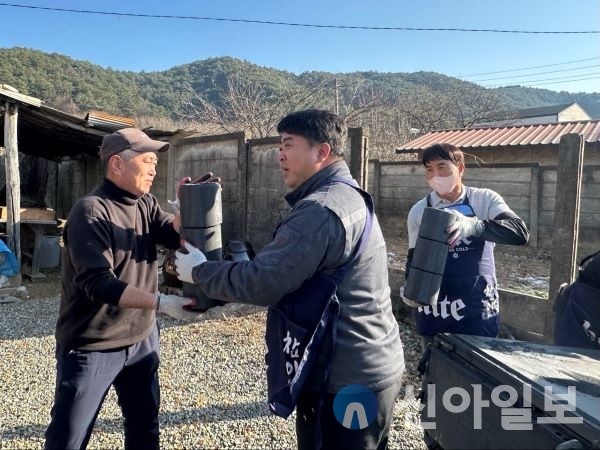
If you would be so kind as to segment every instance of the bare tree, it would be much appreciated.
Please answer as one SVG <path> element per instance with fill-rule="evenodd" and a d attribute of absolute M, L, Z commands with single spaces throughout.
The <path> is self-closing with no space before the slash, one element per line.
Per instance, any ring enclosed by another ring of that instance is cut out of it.
<path fill-rule="evenodd" d="M 361 121 L 361 117 L 370 111 L 385 106 L 384 96 L 381 92 L 373 88 L 373 86 L 360 79 L 349 82 L 339 83 L 336 78 L 336 108 L 339 114 L 345 117 L 347 122 L 351 126 L 355 126 L 359 125 Z"/>
<path fill-rule="evenodd" d="M 374 105 L 359 121 L 361 125 L 370 128 L 370 149 L 371 157 L 383 160 L 398 160 L 402 158 L 394 153 L 396 148 L 422 134 L 436 130 L 463 127 L 470 127 L 477 123 L 500 117 L 506 117 L 508 101 L 495 91 L 472 85 L 463 84 L 459 85 L 438 84 L 434 86 L 417 85 L 400 92 L 396 98 L 388 101 L 386 105 Z"/>
<path fill-rule="evenodd" d="M 255 138 L 277 135 L 276 126 L 280 119 L 290 112 L 311 107 L 332 109 L 345 117 L 349 126 L 368 128 L 370 137 L 369 145 L 371 157 L 386 160 L 398 160 L 395 149 L 419 134 L 435 130 L 471 126 L 475 123 L 495 117 L 507 108 L 507 102 L 494 91 L 473 85 L 441 83 L 429 86 L 415 85 L 402 91 L 391 99 L 362 78 L 347 78 L 341 82 L 337 77 L 326 74 L 312 78 L 309 86 L 296 88 L 284 88 L 279 92 L 254 79 L 246 77 L 239 73 L 232 73 L 227 76 L 226 86 L 219 86 L 214 82 L 218 98 L 210 99 L 204 94 L 197 92 L 188 84 L 183 116 L 186 120 L 201 124 L 203 132 L 210 134 L 245 131 Z"/>
<path fill-rule="evenodd" d="M 414 86 L 412 89 L 402 92 L 394 107 L 398 114 L 405 117 L 411 128 L 417 129 L 419 133 L 425 133 L 434 130 L 453 127 L 453 123 L 451 111 L 453 105 L 447 95 L 443 92 L 435 91 L 423 86 Z"/>
<path fill-rule="evenodd" d="M 436 90 L 425 86 L 417 86 L 405 92 L 395 106 L 399 113 L 408 118 L 412 128 L 418 129 L 420 133 L 425 133 L 430 131 L 451 128 L 465 128 L 470 127 L 477 123 L 487 121 L 501 117 L 505 117 L 509 109 L 507 99 L 495 91 L 470 84 L 436 86 Z"/>
<path fill-rule="evenodd" d="M 370 159 L 391 160 L 399 159 L 395 154 L 394 148 L 404 141 L 409 134 L 410 127 L 406 119 L 394 109 L 390 105 L 384 93 L 363 79 L 357 79 L 341 82 L 335 79 L 335 105 L 338 113 L 346 118 L 349 127 L 362 127 L 367 130 L 369 137 L 368 149 Z"/>
<path fill-rule="evenodd" d="M 410 139 L 410 125 L 405 117 L 392 107 L 387 106 L 378 106 L 365 111 L 360 118 L 360 125 L 368 130 L 369 140 L 369 159 L 378 159 L 383 161 L 398 160 L 403 159 L 395 154 L 395 148 Z"/>
<path fill-rule="evenodd" d="M 457 127 L 467 128 L 479 123 L 510 117 L 510 113 L 507 99 L 497 91 L 470 84 L 454 88 L 448 95 L 449 99 L 449 103 L 453 106 L 450 111 Z"/>
<path fill-rule="evenodd" d="M 339 109 L 339 114 L 345 117 L 350 126 L 364 126 L 361 122 L 361 117 L 378 107 L 384 107 L 383 96 L 362 80 L 355 80 L 348 82 L 341 82 L 326 76 L 315 78 L 310 86 L 297 88 L 286 88 L 281 92 L 276 93 L 268 90 L 263 84 L 236 74 L 229 74 L 227 78 L 227 85 L 224 89 L 215 84 L 218 95 L 218 101 L 209 99 L 203 94 L 197 92 L 188 84 L 188 97 L 184 107 L 186 119 L 204 123 L 204 129 L 214 133 L 245 131 L 251 133 L 251 137 L 263 137 L 276 135 L 276 125 L 282 117 L 293 111 L 314 107 L 328 109 L 332 107 Z M 332 96 L 332 81 L 335 90 Z"/>
<path fill-rule="evenodd" d="M 276 126 L 281 118 L 292 111 L 305 108 L 319 100 L 321 85 L 311 89 L 286 89 L 280 93 L 269 92 L 262 84 L 254 80 L 248 79 L 237 74 L 229 74 L 227 78 L 227 85 L 224 89 L 217 86 L 219 98 L 218 103 L 208 99 L 205 95 L 196 92 L 189 83 L 187 87 L 189 96 L 184 105 L 185 117 L 190 120 L 201 122 L 212 127 L 212 132 L 225 132 L 246 131 L 256 138 L 276 135 Z"/>

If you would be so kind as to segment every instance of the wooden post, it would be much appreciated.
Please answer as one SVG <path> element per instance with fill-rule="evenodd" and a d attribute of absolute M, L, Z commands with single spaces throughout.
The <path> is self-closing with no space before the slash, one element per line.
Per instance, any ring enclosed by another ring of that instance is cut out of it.
<path fill-rule="evenodd" d="M 540 181 L 540 174 L 539 165 L 531 168 L 530 191 L 529 225 L 530 236 L 529 239 L 529 245 L 533 248 L 538 248 L 539 215 L 540 207 L 540 187 L 542 184 Z"/>
<path fill-rule="evenodd" d="M 18 104 L 7 101 L 5 106 L 4 121 L 4 132 L 5 152 L 6 162 L 5 166 L 6 172 L 6 193 L 7 215 L 6 229 L 7 235 L 7 245 L 20 263 L 21 256 L 20 241 L 20 181 L 17 136 Z"/>
<path fill-rule="evenodd" d="M 350 141 L 350 155 L 345 155 L 346 162 L 349 162 L 349 166 L 352 177 L 356 180 L 360 187 L 366 190 L 368 181 L 367 177 L 368 167 L 368 153 L 365 129 L 361 128 L 352 128 L 348 130 L 348 138 Z"/>
<path fill-rule="evenodd" d="M 381 161 L 378 159 L 375 160 L 373 160 L 373 167 L 372 178 L 373 182 L 371 195 L 372 195 L 375 206 L 376 211 L 381 212 L 380 193 L 381 167 Z"/>
<path fill-rule="evenodd" d="M 552 240 L 551 263 L 549 290 L 545 319 L 544 340 L 548 343 L 553 343 L 553 336 L 554 314 L 553 310 L 555 294 L 562 283 L 571 283 L 574 279 L 577 262 L 577 252 L 581 185 L 584 151 L 583 135 L 573 133 L 561 136 L 559 147 L 554 214 L 554 227 Z"/>

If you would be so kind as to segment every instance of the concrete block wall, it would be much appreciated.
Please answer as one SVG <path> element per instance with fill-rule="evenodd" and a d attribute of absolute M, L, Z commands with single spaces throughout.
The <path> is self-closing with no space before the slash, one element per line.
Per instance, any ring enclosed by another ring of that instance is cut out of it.
<path fill-rule="evenodd" d="M 277 224 L 286 214 L 289 210 L 289 206 L 284 197 L 287 191 L 278 165 L 279 139 L 273 138 L 258 139 L 249 141 L 248 152 L 248 167 L 246 232 L 246 240 L 250 241 L 256 251 L 260 249 L 271 240 L 273 231 Z"/>
<path fill-rule="evenodd" d="M 223 239 L 247 239 L 259 248 L 269 241 L 273 228 L 289 208 L 283 197 L 286 192 L 277 164 L 278 138 L 247 140 L 243 132 L 225 135 L 181 138 L 172 140 L 172 149 L 165 154 L 160 154 L 156 177 L 151 191 L 166 209 L 166 199 L 173 199 L 176 182 L 184 176 L 196 176 L 211 170 L 223 178 L 223 192 L 224 220 Z M 550 247 L 554 222 L 554 205 L 556 189 L 556 167 L 529 163 L 467 165 L 464 180 L 467 185 L 490 188 L 501 194 L 512 209 L 526 221 L 531 231 L 530 246 Z M 373 159 L 366 164 L 354 161 L 355 155 L 359 161 L 366 146 L 366 137 L 360 133 L 360 129 L 352 129 L 346 151 L 346 159 L 350 162 L 355 177 L 367 182 L 367 190 L 373 195 L 379 220 L 404 220 L 411 206 L 430 191 L 425 179 L 422 165 L 418 162 L 381 162 Z M 79 160 L 64 161 L 58 164 L 57 203 L 56 207 L 58 218 L 65 218 L 75 200 L 90 190 L 103 179 L 101 164 L 95 159 L 84 158 Z M 600 241 L 600 164 L 589 164 L 590 158 L 585 159 L 589 162 L 584 165 L 581 196 L 580 241 L 592 243 Z"/>
<path fill-rule="evenodd" d="M 212 172 L 222 178 L 222 200 L 223 222 L 221 229 L 224 246 L 230 239 L 242 239 L 245 233 L 245 224 L 244 220 L 246 204 L 245 199 L 245 185 L 246 176 L 245 171 L 246 151 L 245 137 L 242 132 L 218 136 L 207 136 L 178 139 L 172 142 L 172 148 L 168 152 L 168 162 L 166 170 L 166 176 L 153 186 L 152 192 L 166 193 L 164 197 L 157 195 L 159 201 L 164 210 L 167 206 L 166 199 L 175 200 L 175 189 L 178 182 L 184 177 L 189 176 L 193 178 L 200 176 L 208 172 Z M 160 186 L 163 179 L 165 184 Z"/>
<path fill-rule="evenodd" d="M 591 166 L 584 166 L 583 173 L 580 202 L 579 233 L 579 240 L 585 243 L 596 243 L 600 242 L 600 166 L 595 165 Z M 539 220 L 540 228 L 540 235 L 544 243 L 550 245 L 554 226 L 554 216 L 555 198 L 557 186 L 557 171 L 555 166 L 541 169 Z"/>
<path fill-rule="evenodd" d="M 86 168 L 87 164 L 84 158 L 79 160 L 73 160 L 63 161 L 58 165 L 57 198 L 57 203 L 55 207 L 58 218 L 67 218 L 70 209 L 77 199 L 82 196 L 87 192 L 86 175 Z"/>
<path fill-rule="evenodd" d="M 287 189 L 283 182 L 278 163 L 279 137 L 255 139 L 246 139 L 245 133 L 235 133 L 226 135 L 176 138 L 171 142 L 172 148 L 168 153 L 168 166 L 165 177 L 157 175 L 152 190 L 162 204 L 166 206 L 166 200 L 175 198 L 174 190 L 178 180 L 185 176 L 197 176 L 210 171 L 222 177 L 222 189 L 223 215 L 222 236 L 224 245 L 232 239 L 249 241 L 256 252 L 270 241 L 275 227 L 290 208 L 284 198 Z M 355 177 L 358 181 L 366 179 L 365 146 L 362 129 L 350 129 L 345 156 Z M 159 167 L 159 175 L 164 168 Z"/>
<path fill-rule="evenodd" d="M 554 205 L 556 190 L 556 166 L 542 166 L 532 163 L 496 163 L 483 166 L 468 164 L 463 179 L 466 185 L 476 187 L 489 188 L 499 193 L 510 207 L 525 221 L 530 229 L 530 246 L 549 248 L 552 242 L 552 232 L 554 225 Z M 369 190 L 374 197 L 377 213 L 382 220 L 404 220 L 407 216 L 411 206 L 430 192 L 422 164 L 417 162 L 391 162 L 369 161 Z M 580 240 L 584 242 L 600 242 L 600 165 L 586 165 L 583 171 L 580 222 Z"/>

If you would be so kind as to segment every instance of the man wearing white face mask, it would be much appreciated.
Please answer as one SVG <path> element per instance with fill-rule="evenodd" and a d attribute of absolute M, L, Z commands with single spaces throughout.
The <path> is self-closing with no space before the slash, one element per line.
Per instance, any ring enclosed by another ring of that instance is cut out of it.
<path fill-rule="evenodd" d="M 457 215 L 457 221 L 450 229 L 449 250 L 437 305 L 423 305 L 404 298 L 405 303 L 415 308 L 415 317 L 417 330 L 421 336 L 424 349 L 437 333 L 455 333 L 496 337 L 499 329 L 498 295 L 493 251 L 495 243 L 514 245 L 527 244 L 529 232 L 523 220 L 512 211 L 499 194 L 489 189 L 468 187 L 461 184 L 465 168 L 463 152 L 453 145 L 443 143 L 431 146 L 423 152 L 422 161 L 425 167 L 427 181 L 433 191 L 414 205 L 410 210 L 407 221 L 409 246 L 406 267 L 407 277 L 417 240 L 420 225 L 425 207 L 444 209 Z"/>

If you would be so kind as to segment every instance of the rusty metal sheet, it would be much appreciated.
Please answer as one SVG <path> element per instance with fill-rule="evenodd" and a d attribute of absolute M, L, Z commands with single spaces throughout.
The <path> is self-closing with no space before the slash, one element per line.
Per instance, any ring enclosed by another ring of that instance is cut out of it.
<path fill-rule="evenodd" d="M 582 134 L 585 142 L 590 143 L 600 143 L 600 120 L 590 120 L 592 121 L 570 122 L 543 124 L 459 129 L 432 131 L 399 147 L 396 151 L 402 152 L 422 150 L 434 144 L 443 142 L 453 144 L 460 148 L 474 148 L 508 146 L 558 145 L 562 136 L 571 133 L 577 133 Z"/>

